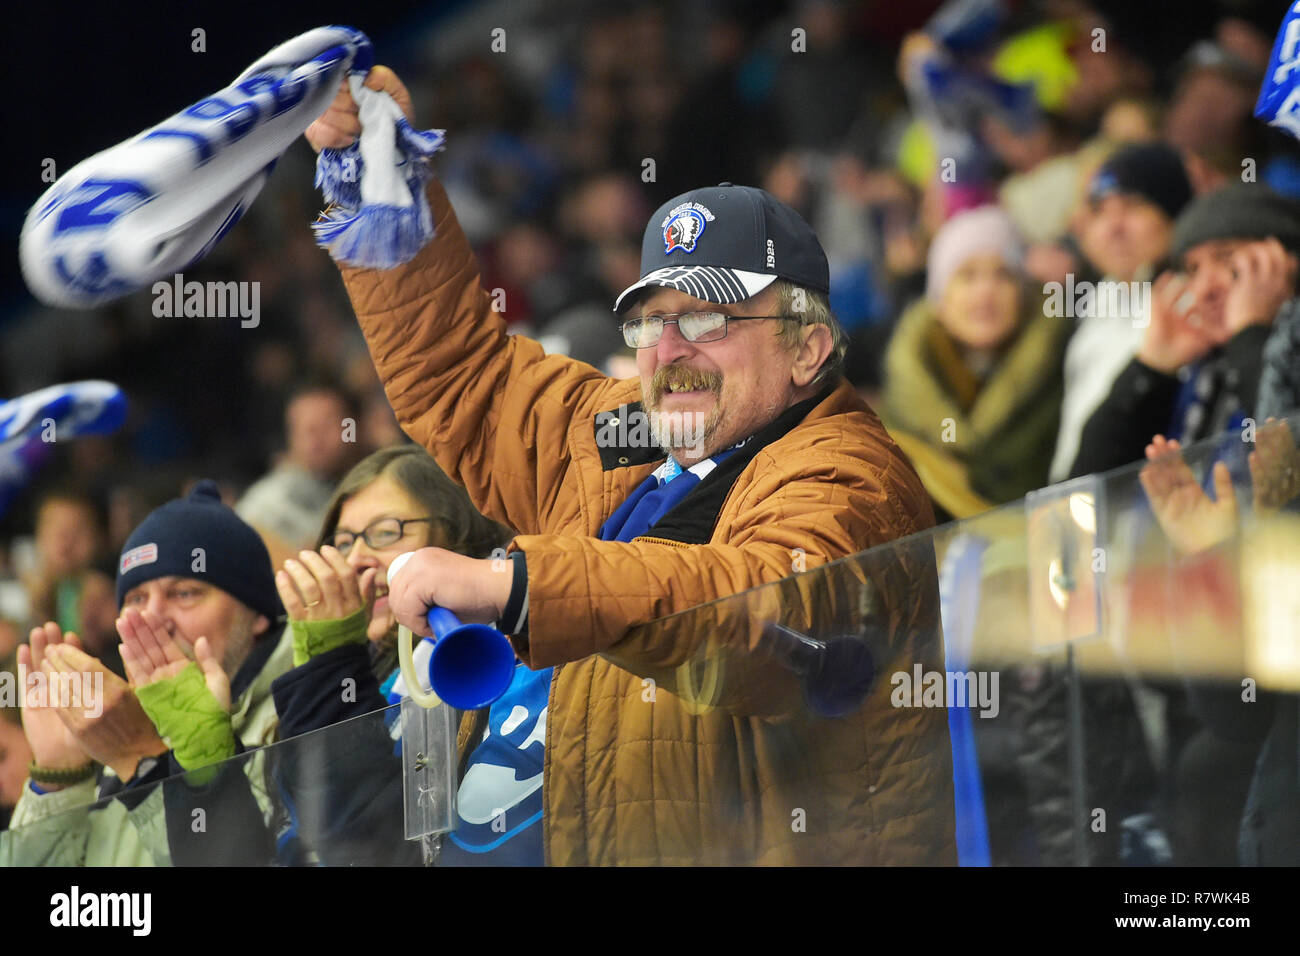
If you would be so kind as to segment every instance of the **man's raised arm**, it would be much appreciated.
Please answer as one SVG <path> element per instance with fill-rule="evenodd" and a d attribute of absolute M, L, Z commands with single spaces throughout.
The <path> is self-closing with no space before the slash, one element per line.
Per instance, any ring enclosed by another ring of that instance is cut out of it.
<path fill-rule="evenodd" d="M 537 489 L 557 486 L 569 465 L 568 432 L 572 420 L 595 416 L 602 394 L 616 383 L 589 366 L 560 355 L 547 356 L 538 342 L 507 334 L 504 321 L 480 283 L 480 267 L 440 184 L 430 182 L 427 192 L 435 222 L 435 236 L 415 258 L 401 267 L 382 271 L 341 266 L 342 275 L 380 379 L 403 431 L 425 447 L 451 477 L 465 486 L 474 504 L 487 515 L 522 531 L 539 531 L 544 519 Z M 306 134 L 314 147 L 347 145 L 360 129 L 351 96 L 343 89 L 330 109 Z M 376 66 L 365 83 L 388 92 L 406 108 L 410 98 L 391 71 Z"/>

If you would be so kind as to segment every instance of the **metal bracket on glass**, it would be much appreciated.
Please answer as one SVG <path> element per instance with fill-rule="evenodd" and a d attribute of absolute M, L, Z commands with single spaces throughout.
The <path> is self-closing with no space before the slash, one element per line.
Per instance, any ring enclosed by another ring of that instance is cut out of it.
<path fill-rule="evenodd" d="M 403 697 L 401 705 L 401 746 L 403 765 L 404 835 L 407 840 L 420 840 L 425 864 L 433 862 L 436 858 L 440 835 L 454 829 L 457 751 L 457 725 L 454 709 L 423 689 L 412 660 L 412 634 L 406 627 L 400 627 L 398 638 L 399 659 L 408 696 Z"/>
<path fill-rule="evenodd" d="M 1035 648 L 1042 652 L 1064 648 L 1067 693 L 1068 745 L 1073 846 L 1076 865 L 1087 866 L 1090 860 L 1086 816 L 1087 780 L 1081 680 L 1075 654 L 1076 643 L 1102 634 L 1102 590 L 1107 559 L 1100 532 L 1104 527 L 1102 483 L 1097 476 L 1086 476 L 1030 493 L 1026 498 L 1026 539 L 1030 634 Z"/>
<path fill-rule="evenodd" d="M 1102 633 L 1102 593 L 1107 555 L 1102 541 L 1104 494 L 1099 477 L 1090 475 L 1029 493 L 1025 498 L 1028 593 L 1031 638 L 1036 649 L 1047 652 Z"/>
<path fill-rule="evenodd" d="M 401 706 L 401 716 L 404 799 L 404 827 L 406 840 L 414 840 L 445 833 L 453 829 L 456 765 L 456 731 L 453 708 L 443 704 L 429 709 L 405 697 Z"/>

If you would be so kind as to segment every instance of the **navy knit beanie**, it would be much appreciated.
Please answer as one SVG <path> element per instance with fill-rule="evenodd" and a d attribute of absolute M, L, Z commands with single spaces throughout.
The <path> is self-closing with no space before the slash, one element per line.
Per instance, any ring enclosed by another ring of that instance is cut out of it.
<path fill-rule="evenodd" d="M 1137 195 L 1161 209 L 1171 220 L 1176 219 L 1192 197 L 1192 190 L 1181 157 L 1171 147 L 1158 143 L 1130 145 L 1120 148 L 1098 169 L 1089 186 L 1089 199 L 1097 201 L 1112 193 Z"/>
<path fill-rule="evenodd" d="M 275 585 L 269 553 L 258 533 L 221 502 L 217 484 L 210 480 L 200 481 L 187 497 L 171 501 L 152 511 L 123 544 L 115 590 L 120 611 L 126 594 L 136 586 L 161 577 L 176 576 L 209 582 L 273 622 L 284 613 Z"/>

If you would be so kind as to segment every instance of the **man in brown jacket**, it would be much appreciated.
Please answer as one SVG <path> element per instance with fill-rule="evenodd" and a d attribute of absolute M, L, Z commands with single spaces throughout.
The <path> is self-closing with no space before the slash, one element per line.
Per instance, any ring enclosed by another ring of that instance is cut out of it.
<path fill-rule="evenodd" d="M 400 424 L 468 493 L 480 511 L 518 530 L 507 562 L 480 561 L 431 547 L 414 553 L 391 582 L 390 604 L 399 620 L 425 635 L 424 611 L 436 603 L 471 621 L 498 621 L 529 668 L 553 668 L 545 727 L 543 846 L 548 864 L 760 863 L 955 864 L 951 766 L 945 709 L 891 706 L 889 673 L 944 667 L 933 559 L 927 542 L 905 544 L 809 574 L 799 573 L 928 528 L 934 519 L 921 483 L 878 419 L 840 374 L 844 339 L 827 307 L 828 265 L 815 235 L 795 212 L 760 190 L 726 184 L 677 196 L 652 217 L 643 243 L 643 278 L 619 297 L 624 337 L 636 349 L 640 379 L 618 380 L 507 331 L 480 282 L 477 262 L 440 185 L 429 186 L 437 235 L 410 263 L 388 271 L 341 269 L 374 362 Z M 360 132 L 354 103 L 344 91 L 307 134 L 314 146 L 345 146 Z M 389 90 L 409 112 L 409 97 L 393 73 L 374 69 L 366 85 Z"/>

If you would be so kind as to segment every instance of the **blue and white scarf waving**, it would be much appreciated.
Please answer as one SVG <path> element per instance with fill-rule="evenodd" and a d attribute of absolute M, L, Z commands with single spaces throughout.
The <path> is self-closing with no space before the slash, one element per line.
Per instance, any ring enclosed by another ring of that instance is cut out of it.
<path fill-rule="evenodd" d="M 108 435 L 117 430 L 125 421 L 127 410 L 126 396 L 117 385 L 106 381 L 90 380 L 55 385 L 0 403 L 0 517 L 5 514 L 9 506 L 51 454 L 56 444 L 84 435 Z"/>
<path fill-rule="evenodd" d="M 1254 115 L 1264 122 L 1283 130 L 1293 137 L 1300 139 L 1300 1 L 1290 4 L 1279 29 L 1256 104 Z"/>
<path fill-rule="evenodd" d="M 364 127 L 359 142 L 345 150 L 323 150 L 316 177 L 333 207 L 316 240 L 342 262 L 385 269 L 409 260 L 433 235 L 432 219 L 421 188 L 429 176 L 423 161 L 442 146 L 442 131 L 414 132 L 389 95 L 360 88 L 374 58 L 367 36 L 346 26 L 313 29 L 269 51 L 224 89 L 126 141 L 86 159 L 59 178 L 29 211 L 20 240 L 20 259 L 27 284 L 36 297 L 53 306 L 92 307 L 125 295 L 184 269 L 208 253 L 251 205 L 279 158 L 331 102 L 346 77 L 359 106 Z"/>

